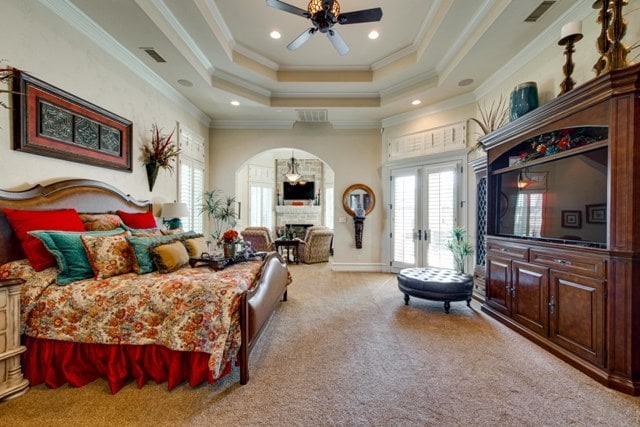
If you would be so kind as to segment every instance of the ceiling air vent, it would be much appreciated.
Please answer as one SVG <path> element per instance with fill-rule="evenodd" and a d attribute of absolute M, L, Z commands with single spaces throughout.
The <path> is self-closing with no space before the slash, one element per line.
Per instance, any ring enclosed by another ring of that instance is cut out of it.
<path fill-rule="evenodd" d="M 557 1 L 542 1 L 537 7 L 524 21 L 527 22 L 535 22 L 542 17 L 542 15 L 548 11 L 548 9 Z"/>
<path fill-rule="evenodd" d="M 328 122 L 328 110 L 324 109 L 317 109 L 315 110 L 296 110 L 298 117 L 299 122 Z"/>
<path fill-rule="evenodd" d="M 140 49 L 144 50 L 147 54 L 157 62 L 160 63 L 164 63 L 167 61 L 162 57 L 160 56 L 154 48 L 150 47 L 141 47 Z"/>

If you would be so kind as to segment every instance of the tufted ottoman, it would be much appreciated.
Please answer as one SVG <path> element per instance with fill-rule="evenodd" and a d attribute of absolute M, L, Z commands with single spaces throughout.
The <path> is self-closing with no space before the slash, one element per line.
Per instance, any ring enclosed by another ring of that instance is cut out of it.
<path fill-rule="evenodd" d="M 450 302 L 467 300 L 466 301 L 469 308 L 473 289 L 473 279 L 470 275 L 458 273 L 457 271 L 437 268 L 407 268 L 401 270 L 397 276 L 399 289 L 405 294 L 404 299 L 406 306 L 409 302 L 410 296 L 429 300 L 440 301 L 444 301 L 444 308 L 446 313 L 449 313 Z"/>

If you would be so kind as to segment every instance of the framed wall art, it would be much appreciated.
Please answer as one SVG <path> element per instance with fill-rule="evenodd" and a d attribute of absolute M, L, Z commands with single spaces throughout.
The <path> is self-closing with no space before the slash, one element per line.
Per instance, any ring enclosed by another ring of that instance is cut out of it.
<path fill-rule="evenodd" d="M 19 70 L 13 81 L 14 150 L 21 151 L 87 164 L 131 172 L 132 168 L 132 122 L 38 79 Z"/>
<path fill-rule="evenodd" d="M 581 228 L 582 224 L 582 212 L 578 210 L 562 210 L 561 215 L 562 213 L 562 227 L 569 228 Z"/>
<path fill-rule="evenodd" d="M 606 223 L 606 204 L 591 204 L 585 206 L 586 210 L 586 222 L 588 223 L 599 224 Z"/>

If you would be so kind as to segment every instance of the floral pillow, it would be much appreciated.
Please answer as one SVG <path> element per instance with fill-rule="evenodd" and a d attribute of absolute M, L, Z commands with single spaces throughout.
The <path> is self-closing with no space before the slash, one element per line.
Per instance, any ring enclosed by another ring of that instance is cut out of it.
<path fill-rule="evenodd" d="M 102 236 L 82 235 L 81 239 L 95 275 L 95 279 L 102 279 L 126 273 L 133 271 L 135 258 L 131 247 L 125 238 L 128 233 L 121 233 L 121 234 L 109 236 Z"/>
<path fill-rule="evenodd" d="M 79 214 L 80 218 L 83 223 L 86 230 L 89 231 L 108 231 L 113 230 L 121 226 L 122 221 L 118 215 L 114 214 Z"/>

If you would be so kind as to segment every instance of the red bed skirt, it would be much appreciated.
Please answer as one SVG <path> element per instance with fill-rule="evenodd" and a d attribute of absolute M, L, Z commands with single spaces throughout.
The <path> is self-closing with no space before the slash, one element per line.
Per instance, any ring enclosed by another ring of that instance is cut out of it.
<path fill-rule="evenodd" d="M 158 383 L 167 382 L 169 390 L 186 381 L 193 387 L 205 382 L 212 383 L 216 380 L 208 368 L 209 354 L 201 352 L 187 352 L 175 351 L 159 345 L 115 345 L 78 343 L 34 338 L 26 336 L 23 341 L 27 349 L 22 358 L 23 373 L 32 386 L 45 383 L 50 387 L 56 388 L 67 383 L 75 387 L 81 387 L 101 377 L 108 381 L 111 393 L 117 393 L 130 379 L 135 379 L 140 389 L 150 378 Z M 232 363 L 228 362 L 219 378 L 229 374 L 232 368 Z"/>

